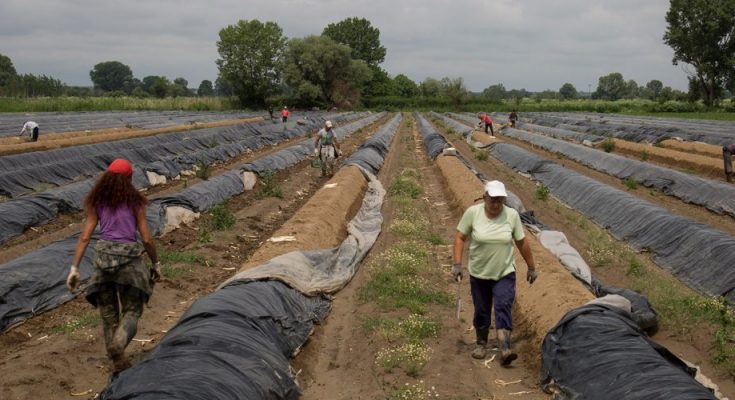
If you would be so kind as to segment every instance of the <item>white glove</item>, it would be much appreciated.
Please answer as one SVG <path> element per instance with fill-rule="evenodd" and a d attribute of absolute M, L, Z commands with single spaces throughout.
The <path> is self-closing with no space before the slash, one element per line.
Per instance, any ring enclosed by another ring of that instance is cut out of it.
<path fill-rule="evenodd" d="M 71 291 L 74 291 L 77 287 L 79 283 L 80 277 L 80 275 L 78 271 L 78 267 L 76 265 L 72 265 L 66 281 L 67 288 Z"/>
<path fill-rule="evenodd" d="M 315 148 L 314 151 L 314 155 L 317 156 L 319 155 L 319 149 Z"/>
<path fill-rule="evenodd" d="M 161 267 L 160 261 L 158 261 L 150 268 L 151 276 L 151 280 L 154 282 L 159 282 L 161 279 L 161 274 L 160 265 Z"/>

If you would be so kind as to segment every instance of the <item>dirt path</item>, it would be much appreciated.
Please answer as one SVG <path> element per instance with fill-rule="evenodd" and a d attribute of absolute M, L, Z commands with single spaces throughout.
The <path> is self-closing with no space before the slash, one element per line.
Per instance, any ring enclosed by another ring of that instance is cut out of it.
<path fill-rule="evenodd" d="M 320 177 L 320 170 L 311 167 L 308 160 L 275 175 L 274 181 L 283 198 L 259 196 L 262 182 L 254 190 L 235 197 L 227 203 L 227 208 L 234 219 L 234 225 L 226 230 L 218 231 L 211 229 L 214 217 L 208 213 L 192 224 L 181 228 L 157 240 L 159 256 L 163 264 L 164 279 L 156 288 L 149 305 L 145 310 L 134 342 L 127 349 L 136 361 L 152 349 L 169 328 L 173 326 L 183 312 L 198 298 L 209 293 L 238 269 L 263 242 L 297 211 L 327 179 Z M 51 399 L 90 399 L 105 386 L 109 372 L 97 311 L 79 298 L 56 309 L 36 317 L 0 336 L 0 398 L 9 400 L 34 398 Z M 345 157 L 354 152 L 367 137 L 376 131 L 380 124 L 376 123 L 342 141 Z M 208 237 L 202 237 L 203 227 L 208 227 Z"/>
<path fill-rule="evenodd" d="M 436 124 L 439 131 L 466 157 L 473 162 L 474 166 L 489 178 L 503 181 L 509 190 L 519 196 L 527 210 L 533 210 L 542 222 L 553 229 L 564 232 L 570 242 L 590 265 L 593 274 L 609 285 L 630 288 L 646 294 L 662 316 L 659 330 L 652 338 L 665 346 L 675 354 L 701 367 L 703 372 L 719 386 L 721 391 L 730 398 L 735 397 L 735 376 L 713 362 L 713 350 L 714 330 L 695 317 L 685 318 L 677 310 L 683 306 L 679 303 L 694 301 L 695 293 L 682 284 L 652 261 L 650 255 L 645 253 L 637 254 L 624 243 L 619 242 L 580 213 L 569 208 L 551 197 L 547 200 L 538 199 L 536 183 L 520 175 L 491 156 L 481 161 L 465 141 L 456 134 L 448 134 L 440 125 Z M 648 188 L 638 188 L 635 194 L 681 215 L 685 215 L 728 232 L 733 232 L 732 221 L 724 216 L 716 216 L 702 208 L 685 204 L 674 198 L 662 195 L 650 196 Z M 620 180 L 588 169 L 570 160 L 557 158 L 521 142 L 516 141 L 500 135 L 499 140 L 515 144 L 588 176 L 622 190 L 627 190 Z M 663 283 L 662 287 L 651 287 Z"/>
<path fill-rule="evenodd" d="M 455 287 L 449 276 L 451 249 L 450 243 L 454 233 L 454 227 L 462 211 L 453 206 L 437 167 L 427 159 L 414 119 L 406 114 L 379 177 L 386 188 L 407 176 L 416 178 L 423 192 L 412 202 L 417 213 L 413 220 L 426 222 L 420 237 L 430 237 L 425 268 L 418 279 L 428 279 L 428 284 L 436 288 L 438 297 L 446 297 L 449 302 L 429 304 L 424 315 L 412 313 L 406 318 L 406 309 L 385 307 L 373 301 L 365 301 L 365 288 L 371 288 L 374 270 L 381 267 L 383 259 L 413 243 L 401 230 L 406 222 L 405 199 L 388 195 L 383 208 L 384 230 L 352 282 L 336 296 L 332 311 L 323 325 L 319 327 L 293 365 L 300 372 L 299 381 L 304 390 L 303 399 L 426 399 L 436 397 L 459 399 L 492 399 L 513 398 L 544 399 L 549 397 L 536 388 L 536 371 L 520 362 L 513 368 L 503 369 L 494 361 L 485 366 L 483 362 L 471 359 L 470 353 L 474 345 L 474 333 L 471 329 L 472 311 L 468 282 L 461 286 L 462 307 L 461 320 L 457 322 L 454 305 Z M 386 326 L 392 321 L 427 321 L 436 321 L 437 333 L 423 341 L 431 357 L 418 372 L 402 365 L 387 371 L 380 355 L 398 344 Z M 510 398 L 510 393 L 523 393 Z"/>

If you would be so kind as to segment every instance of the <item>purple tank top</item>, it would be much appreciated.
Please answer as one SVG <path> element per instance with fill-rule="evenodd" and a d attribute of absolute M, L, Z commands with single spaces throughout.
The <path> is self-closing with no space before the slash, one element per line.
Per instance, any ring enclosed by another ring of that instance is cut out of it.
<path fill-rule="evenodd" d="M 131 243 L 136 241 L 136 234 L 137 228 L 136 217 L 130 208 L 125 205 L 121 205 L 115 208 L 105 206 L 101 206 L 97 207 L 98 222 L 101 235 L 100 239 L 120 243 Z"/>

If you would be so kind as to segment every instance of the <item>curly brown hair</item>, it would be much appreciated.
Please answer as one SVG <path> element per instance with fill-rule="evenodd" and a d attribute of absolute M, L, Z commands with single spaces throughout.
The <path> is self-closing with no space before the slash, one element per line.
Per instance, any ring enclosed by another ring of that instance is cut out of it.
<path fill-rule="evenodd" d="M 87 209 L 95 209 L 99 206 L 117 207 L 122 204 L 126 204 L 129 208 L 135 212 L 148 204 L 147 198 L 139 193 L 132 183 L 132 179 L 121 174 L 112 173 L 105 171 L 86 197 L 84 204 Z"/>

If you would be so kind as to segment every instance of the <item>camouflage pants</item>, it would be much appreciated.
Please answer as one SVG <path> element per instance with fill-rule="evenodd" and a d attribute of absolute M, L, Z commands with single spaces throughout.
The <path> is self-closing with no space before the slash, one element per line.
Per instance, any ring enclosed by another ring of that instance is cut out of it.
<path fill-rule="evenodd" d="M 125 349 L 136 334 L 138 321 L 143 311 L 144 300 L 139 291 L 129 286 L 119 286 L 113 283 L 108 283 L 97 293 L 97 305 L 102 321 L 104 338 L 108 356 L 113 363 L 116 370 L 123 369 L 127 366 L 123 356 Z"/>
<path fill-rule="evenodd" d="M 331 177 L 334 173 L 335 162 L 336 156 L 336 148 L 332 145 L 320 146 L 320 158 L 321 162 L 322 176 L 327 176 Z"/>
<path fill-rule="evenodd" d="M 144 305 L 152 293 L 153 286 L 149 267 L 145 265 L 142 258 L 143 246 L 139 243 L 121 243 L 99 240 L 95 246 L 96 252 L 92 277 L 88 286 L 86 296 L 89 301 L 98 308 L 102 320 L 104 337 L 108 356 L 112 360 L 115 370 L 121 370 L 128 366 L 124 356 L 124 350 L 136 334 L 138 321 L 142 314 Z"/>

